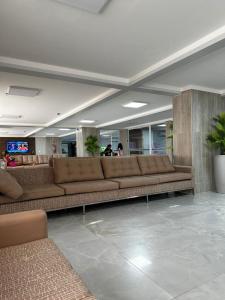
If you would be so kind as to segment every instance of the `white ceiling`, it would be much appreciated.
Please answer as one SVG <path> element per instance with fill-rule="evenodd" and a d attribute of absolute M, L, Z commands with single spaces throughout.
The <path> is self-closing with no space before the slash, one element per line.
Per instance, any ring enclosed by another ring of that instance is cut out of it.
<path fill-rule="evenodd" d="M 40 127 L 61 118 L 64 114 L 68 114 L 72 111 L 77 109 L 90 101 L 96 100 L 97 97 L 108 91 L 108 89 L 106 88 L 96 86 L 64 81 L 18 74 L 0 72 L 0 110 L 1 114 L 23 115 L 19 120 L 1 119 L 0 117 L 0 125 L 8 125 L 8 123 L 15 123 L 22 125 L 24 124 L 30 126 L 34 125 Z M 32 97 L 10 96 L 5 94 L 9 85 L 15 85 L 27 87 L 40 88 L 41 92 L 38 96 Z M 59 116 L 56 114 L 58 113 L 62 114 Z"/>
<path fill-rule="evenodd" d="M 168 106 L 172 105 L 172 97 L 169 96 L 155 95 L 147 93 L 143 93 L 130 91 L 119 96 L 113 98 L 113 100 L 103 102 L 91 107 L 84 111 L 65 120 L 58 123 L 58 126 L 69 127 L 77 127 L 81 125 L 78 121 L 85 119 L 95 120 L 94 126 L 103 127 L 105 126 L 105 123 L 117 124 L 130 118 L 134 120 L 134 115 L 140 116 L 148 111 L 148 114 L 154 113 L 156 109 L 160 110 L 169 109 Z M 127 103 L 131 101 L 139 101 L 147 103 L 147 105 L 137 109 L 123 107 L 122 105 Z M 92 126 L 91 124 L 86 126 Z"/>
<path fill-rule="evenodd" d="M 24 126 L 15 127 L 9 126 L 11 127 L 4 126 L 6 127 L 0 126 L 0 137 L 13 137 L 18 136 L 22 137 L 27 135 L 30 132 L 36 129 L 34 128 L 36 127 L 22 127 Z"/>
<path fill-rule="evenodd" d="M 209 0 L 188 1 L 172 0 L 111 0 L 108 6 L 99 14 L 94 14 L 59 3 L 54 0 L 1 0 L 0 16 L 0 114 L 11 114 L 22 115 L 22 119 L 0 119 L 0 127 L 11 126 L 13 130 L 20 125 L 25 131 L 24 136 L 35 134 L 40 137 L 52 130 L 56 136 L 63 134 L 56 127 L 68 127 L 72 130 L 78 126 L 81 119 L 92 119 L 96 121 L 93 126 L 105 128 L 124 128 L 171 117 L 172 95 L 187 89 L 193 88 L 225 94 L 225 2 L 218 0 L 213 1 Z M 8 85 L 18 85 L 39 88 L 43 91 L 37 97 L 29 98 L 4 95 Z M 121 105 L 133 100 L 148 102 L 146 106 L 139 109 L 125 109 Z M 57 116 L 58 111 L 61 115 Z"/>
<path fill-rule="evenodd" d="M 187 86 L 197 86 L 211 88 L 209 89 L 225 90 L 225 46 L 207 54 L 188 63 L 183 64 L 168 72 L 151 80 L 143 85 L 145 87 L 161 85 L 166 85 L 175 87 L 180 88 L 184 88 Z"/>
<path fill-rule="evenodd" d="M 225 15 L 225 2 L 220 0 L 190 0 L 186 1 L 174 0 L 113 0 L 102 14 L 96 15 L 60 4 L 52 0 L 2 0 L 0 12 L 0 50 L 1 56 L 5 56 L 49 64 L 122 77 L 131 77 L 159 61 L 194 42 L 209 33 L 224 25 Z"/>

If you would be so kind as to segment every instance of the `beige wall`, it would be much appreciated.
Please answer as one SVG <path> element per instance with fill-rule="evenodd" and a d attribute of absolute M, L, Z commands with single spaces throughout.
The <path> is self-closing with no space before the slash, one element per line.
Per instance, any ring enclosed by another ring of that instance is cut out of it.
<path fill-rule="evenodd" d="M 35 140 L 36 150 L 36 154 L 45 154 L 49 155 L 54 154 L 53 151 L 53 150 L 57 151 L 54 153 L 61 153 L 61 139 L 57 137 L 36 137 Z"/>
<path fill-rule="evenodd" d="M 126 129 L 121 129 L 120 132 L 120 142 L 122 143 L 123 147 L 123 155 L 129 155 L 129 144 L 128 146 L 129 138 L 129 131 Z"/>

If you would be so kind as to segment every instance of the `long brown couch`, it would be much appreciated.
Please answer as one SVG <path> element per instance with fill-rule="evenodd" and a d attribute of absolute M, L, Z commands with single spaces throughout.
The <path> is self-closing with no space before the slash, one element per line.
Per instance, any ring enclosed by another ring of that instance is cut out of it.
<path fill-rule="evenodd" d="M 0 279 L 0 299 L 11 300 L 15 299 L 28 300 L 33 299 L 76 300 L 94 300 L 94 298 L 87 289 L 78 275 L 74 271 L 71 266 L 53 242 L 48 238 L 47 229 L 47 223 L 46 212 L 39 210 L 34 211 L 23 212 L 0 216 Z"/>
<path fill-rule="evenodd" d="M 47 211 L 73 207 L 83 206 L 84 210 L 86 205 L 128 198 L 138 196 L 150 195 L 169 192 L 187 190 L 194 190 L 194 184 L 192 174 L 192 168 L 183 166 L 175 166 L 171 164 L 167 156 L 139 156 L 135 157 L 114 157 L 92 158 L 62 158 L 54 159 L 53 167 L 49 167 L 45 168 L 13 169 L 8 170 L 9 174 L 18 181 L 17 192 L 8 191 L 6 187 L 9 185 L 0 182 L 0 214 L 36 209 L 43 209 Z M 12 190 L 15 185 L 12 180 Z"/>
<path fill-rule="evenodd" d="M 43 166 L 45 165 L 47 166 L 52 163 L 51 162 L 53 158 L 58 158 L 65 157 L 65 155 L 63 154 L 55 154 L 51 155 L 13 155 L 14 159 L 15 157 L 16 167 L 21 167 L 34 166 Z"/>

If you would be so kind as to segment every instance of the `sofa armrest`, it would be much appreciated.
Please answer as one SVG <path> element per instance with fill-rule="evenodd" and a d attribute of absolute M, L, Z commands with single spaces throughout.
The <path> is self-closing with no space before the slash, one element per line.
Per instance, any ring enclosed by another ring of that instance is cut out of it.
<path fill-rule="evenodd" d="M 36 210 L 32 211 L 22 212 L 3 215 L 0 215 L 0 248 L 17 245 L 30 242 L 36 240 L 42 239 L 43 238 L 47 238 L 48 235 L 47 230 L 47 217 L 45 212 L 41 210 Z"/>
<path fill-rule="evenodd" d="M 177 172 L 192 173 L 193 171 L 193 170 L 192 166 L 187 166 L 177 165 L 173 165 L 173 166 Z"/>

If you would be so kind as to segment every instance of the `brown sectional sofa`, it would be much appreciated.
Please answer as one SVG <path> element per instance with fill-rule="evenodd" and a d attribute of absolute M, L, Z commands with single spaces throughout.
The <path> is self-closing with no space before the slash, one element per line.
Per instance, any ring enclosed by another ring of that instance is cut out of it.
<path fill-rule="evenodd" d="M 37 166 L 50 165 L 53 158 L 58 158 L 65 157 L 65 155 L 63 154 L 55 154 L 51 155 L 13 155 L 13 156 L 15 159 L 17 167 L 33 166 L 33 165 Z"/>
<path fill-rule="evenodd" d="M 167 156 L 134 156 L 130 157 L 114 157 L 92 158 L 60 158 L 54 159 L 53 167 L 37 168 L 17 168 L 7 170 L 11 175 L 16 178 L 23 190 L 23 194 L 15 200 L 7 195 L 7 193 L 0 195 L 0 214 L 36 209 L 43 209 L 47 211 L 73 207 L 83 206 L 84 210 L 86 205 L 123 199 L 137 196 L 145 196 L 162 193 L 186 190 L 194 190 L 194 184 L 192 176 L 192 167 L 179 166 L 175 166 L 171 164 Z"/>
<path fill-rule="evenodd" d="M 25 300 L 36 299 L 73 300 L 71 299 L 82 300 L 96 300 L 87 289 L 78 275 L 74 271 L 71 266 L 53 242 L 48 238 L 47 229 L 47 223 L 46 212 L 39 210 L 35 211 L 23 212 L 0 216 L 0 279 L 0 299 L 6 299 L 10 300 L 17 299 Z"/>

